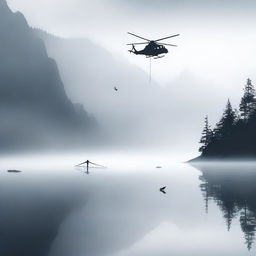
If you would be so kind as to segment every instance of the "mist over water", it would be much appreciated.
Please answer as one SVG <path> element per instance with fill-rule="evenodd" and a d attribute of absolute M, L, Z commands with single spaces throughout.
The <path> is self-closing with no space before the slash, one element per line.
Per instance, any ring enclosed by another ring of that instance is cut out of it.
<path fill-rule="evenodd" d="M 1 193 L 0 200 L 1 208 L 0 219 L 2 243 L 1 254 L 9 256 L 28 255 L 66 256 L 73 255 L 109 255 L 113 256 L 144 255 L 216 255 L 225 253 L 225 255 L 255 255 L 255 191 L 254 184 L 256 177 L 256 166 L 254 162 L 234 163 L 207 163 L 196 166 L 180 163 L 167 157 L 153 157 L 149 155 L 137 154 L 84 154 L 77 155 L 68 155 L 5 157 L 1 159 Z M 73 167 L 88 157 L 93 161 L 108 167 L 106 168 L 89 168 L 89 175 L 84 168 Z M 7 173 L 6 170 L 19 168 L 22 172 L 18 174 Z M 166 194 L 162 194 L 158 189 L 166 185 Z"/>
<path fill-rule="evenodd" d="M 6 0 L 0 0 L 0 158 L 0 256 L 190 256 L 207 255 L 243 256 L 256 255 L 256 165 L 254 161 L 184 163 L 198 154 L 198 143 L 202 129 L 204 116 L 209 114 L 211 122 L 218 121 L 226 99 L 231 95 L 236 105 L 245 80 L 249 75 L 255 78 L 254 67 L 255 36 L 247 36 L 256 19 L 243 4 L 241 10 L 248 10 L 249 15 L 239 23 L 232 15 L 237 14 L 237 8 L 227 8 L 231 2 L 227 2 L 219 15 L 220 1 L 214 6 L 195 1 L 203 9 L 194 10 L 193 5 L 184 0 L 185 9 L 178 2 L 168 1 L 156 2 L 157 6 L 151 1 L 104 1 L 58 0 L 52 1 L 8 0 L 13 9 L 9 9 Z M 183 35 L 179 49 L 172 49 L 168 57 L 153 63 L 153 79 L 149 83 L 148 60 L 127 53 L 125 32 L 135 28 L 143 36 L 154 37 L 174 29 Z M 156 8 L 163 16 L 151 16 Z M 238 23 L 237 33 L 231 34 Z M 25 10 L 24 14 L 12 10 Z M 83 162 L 89 166 L 78 165 Z M 254 8 L 252 1 L 247 2 Z"/>

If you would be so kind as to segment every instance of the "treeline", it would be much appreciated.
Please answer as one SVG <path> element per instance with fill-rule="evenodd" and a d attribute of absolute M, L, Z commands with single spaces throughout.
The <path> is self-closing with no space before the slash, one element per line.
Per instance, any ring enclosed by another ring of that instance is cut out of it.
<path fill-rule="evenodd" d="M 235 157 L 256 157 L 256 100 L 255 89 L 250 79 L 247 79 L 247 82 L 244 88 L 244 92 L 239 106 L 239 110 L 235 110 L 228 99 L 224 112 L 220 120 L 213 129 L 209 126 L 208 116 L 205 117 L 205 123 L 200 142 L 202 146 L 198 149 L 202 153 L 201 157 L 212 157 L 216 158 Z"/>

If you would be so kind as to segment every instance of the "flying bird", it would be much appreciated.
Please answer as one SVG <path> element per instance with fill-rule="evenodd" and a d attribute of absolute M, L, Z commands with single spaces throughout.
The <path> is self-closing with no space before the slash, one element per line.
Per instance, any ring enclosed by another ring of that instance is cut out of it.
<path fill-rule="evenodd" d="M 113 88 L 115 89 L 113 90 L 118 91 L 118 88 L 116 87 Z"/>
<path fill-rule="evenodd" d="M 166 194 L 166 190 L 165 192 L 166 187 L 167 186 L 160 188 L 160 192 L 163 192 L 161 193 Z"/>

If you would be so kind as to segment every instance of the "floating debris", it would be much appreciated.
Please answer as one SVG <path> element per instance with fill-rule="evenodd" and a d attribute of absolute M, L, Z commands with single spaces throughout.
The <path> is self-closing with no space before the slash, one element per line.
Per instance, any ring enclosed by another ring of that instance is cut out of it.
<path fill-rule="evenodd" d="M 102 168 L 106 168 L 106 167 L 92 162 L 88 160 L 86 160 L 86 161 L 81 163 L 75 166 L 78 167 L 85 167 L 84 164 L 86 164 L 87 172 L 89 172 L 89 169 L 90 165 L 89 167 L 90 164 L 94 166 Z"/>
<path fill-rule="evenodd" d="M 21 173 L 23 171 L 17 170 L 7 170 L 8 173 Z"/>
<path fill-rule="evenodd" d="M 166 190 L 166 186 L 161 188 L 160 187 L 160 192 L 164 193 L 165 195 L 166 193 L 165 188 Z"/>

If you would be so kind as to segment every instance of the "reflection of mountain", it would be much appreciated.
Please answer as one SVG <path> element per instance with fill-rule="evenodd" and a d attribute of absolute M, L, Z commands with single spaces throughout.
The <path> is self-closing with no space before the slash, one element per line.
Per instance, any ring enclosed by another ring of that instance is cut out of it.
<path fill-rule="evenodd" d="M 93 122 L 87 114 L 82 108 L 74 106 L 68 98 L 65 92 L 55 61 L 47 56 L 46 50 L 43 42 L 34 36 L 23 15 L 19 12 L 13 13 L 8 7 L 5 0 L 0 0 L 0 39 L 1 43 L 0 48 L 0 114 L 1 126 L 0 128 L 1 148 L 6 150 L 8 147 L 13 150 L 19 147 L 40 145 L 43 143 L 55 143 L 57 140 L 63 144 L 68 143 L 67 138 L 70 133 L 75 141 L 75 133 L 80 139 L 82 134 L 87 133 L 94 126 Z"/>
<path fill-rule="evenodd" d="M 200 186 L 204 197 L 206 210 L 208 212 L 208 205 L 209 201 L 214 201 L 219 207 L 222 212 L 227 224 L 227 229 L 230 230 L 233 219 L 237 217 L 239 218 L 241 229 L 244 234 L 245 242 L 247 246 L 248 250 L 250 250 L 255 240 L 256 228 L 256 189 L 255 185 L 256 177 L 256 166 L 238 164 L 234 165 L 226 163 L 227 164 L 198 164 L 193 166 L 202 171 L 202 175 L 200 178 L 202 182 Z"/>
<path fill-rule="evenodd" d="M 0 183 L 1 187 L 0 200 L 1 211 L 0 212 L 0 236 L 1 240 L 0 245 L 0 256 L 47 256 L 54 240 L 58 233 L 61 224 L 70 213 L 83 205 L 86 199 L 85 190 L 81 190 L 82 186 L 69 186 L 70 182 L 72 178 L 63 176 L 63 172 L 58 175 L 52 175 L 50 181 L 45 176 L 45 171 L 42 175 L 37 169 L 36 176 L 30 175 L 25 177 L 21 174 L 17 176 L 1 174 L 1 179 Z"/>

